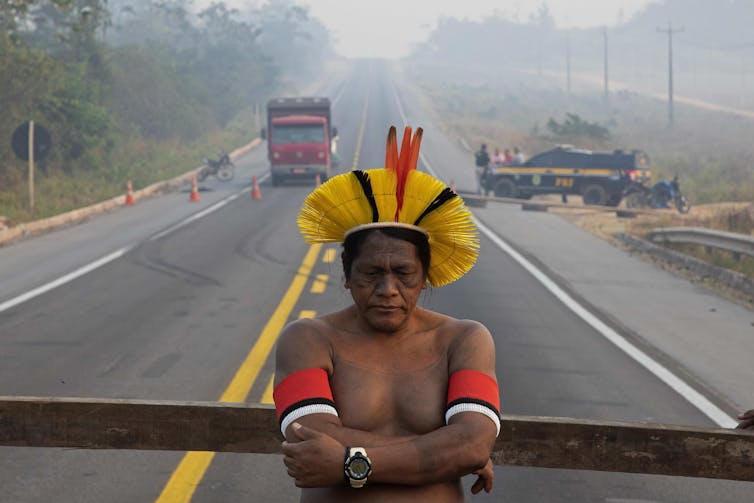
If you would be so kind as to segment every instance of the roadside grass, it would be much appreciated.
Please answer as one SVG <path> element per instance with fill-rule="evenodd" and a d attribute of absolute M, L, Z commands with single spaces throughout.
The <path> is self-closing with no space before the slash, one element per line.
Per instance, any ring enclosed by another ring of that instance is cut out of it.
<path fill-rule="evenodd" d="M 216 158 L 220 151 L 230 151 L 251 141 L 257 134 L 250 111 L 239 114 L 225 129 L 216 131 L 190 143 L 178 141 L 161 142 L 140 138 L 126 138 L 104 157 L 109 160 L 107 164 L 101 164 L 97 170 L 74 169 L 70 174 L 49 168 L 46 173 L 40 171 L 35 178 L 35 209 L 33 213 L 29 210 L 29 200 L 26 164 L 15 160 L 16 169 L 8 170 L 5 176 L 5 186 L 10 187 L 24 187 L 20 190 L 0 190 L 0 214 L 8 226 L 55 215 L 125 194 L 127 181 L 131 180 L 135 191 L 154 183 L 175 177 L 199 166 L 204 157 Z"/>
<path fill-rule="evenodd" d="M 743 255 L 736 256 L 732 253 L 723 250 L 709 249 L 703 246 L 697 245 L 667 244 L 663 246 L 686 255 L 692 256 L 713 265 L 738 272 L 754 279 L 754 257 Z"/>

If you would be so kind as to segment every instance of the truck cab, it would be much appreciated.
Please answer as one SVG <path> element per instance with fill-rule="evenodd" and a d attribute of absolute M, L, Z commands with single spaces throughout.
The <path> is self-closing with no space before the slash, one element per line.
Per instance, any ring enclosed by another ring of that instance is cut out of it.
<path fill-rule="evenodd" d="M 268 127 L 262 133 L 262 137 L 267 139 L 271 179 L 273 185 L 278 185 L 288 179 L 312 179 L 319 176 L 321 182 L 326 181 L 331 175 L 334 142 L 338 131 L 330 125 L 330 103 L 328 98 L 277 98 L 269 101 L 267 109 Z"/>

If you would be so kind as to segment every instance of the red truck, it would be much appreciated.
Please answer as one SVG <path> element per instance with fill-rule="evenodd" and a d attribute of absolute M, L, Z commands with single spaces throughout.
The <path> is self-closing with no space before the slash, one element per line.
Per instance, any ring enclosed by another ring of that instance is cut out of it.
<path fill-rule="evenodd" d="M 272 98 L 267 105 L 267 128 L 261 130 L 261 138 L 267 140 L 272 185 L 276 186 L 287 179 L 315 178 L 318 174 L 322 183 L 331 176 L 332 165 L 336 157 L 335 146 L 338 130 L 331 125 L 331 101 L 325 97 Z"/>

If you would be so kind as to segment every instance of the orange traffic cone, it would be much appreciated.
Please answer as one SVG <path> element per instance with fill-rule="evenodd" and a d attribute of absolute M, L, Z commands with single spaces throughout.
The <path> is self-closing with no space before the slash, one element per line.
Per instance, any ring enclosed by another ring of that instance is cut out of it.
<path fill-rule="evenodd" d="M 315 176 L 315 187 L 319 187 L 321 184 L 321 180 L 320 175 L 318 172 Z"/>
<path fill-rule="evenodd" d="M 132 181 L 129 179 L 127 182 L 127 192 L 125 200 L 125 205 L 134 205 L 135 203 L 135 199 L 133 194 Z"/>
<path fill-rule="evenodd" d="M 200 201 L 200 197 L 198 192 L 198 188 L 196 179 L 195 175 L 192 180 L 192 186 L 189 201 L 192 202 L 198 202 Z"/>
<path fill-rule="evenodd" d="M 261 193 L 258 181 L 255 175 L 252 178 L 252 188 L 251 195 L 253 200 L 261 200 L 262 198 Z"/>

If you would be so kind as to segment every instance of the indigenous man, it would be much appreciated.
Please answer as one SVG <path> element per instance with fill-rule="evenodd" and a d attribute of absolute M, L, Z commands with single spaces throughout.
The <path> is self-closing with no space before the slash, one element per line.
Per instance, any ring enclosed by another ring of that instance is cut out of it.
<path fill-rule="evenodd" d="M 410 127 L 405 132 L 399 157 L 394 127 L 388 136 L 386 168 L 340 174 L 316 189 L 306 200 L 299 216 L 299 227 L 309 242 L 343 242 L 342 258 L 346 287 L 352 293 L 353 305 L 341 311 L 288 324 L 279 338 L 276 357 L 275 403 L 284 436 L 283 453 L 288 473 L 302 489 L 301 501 L 457 502 L 465 500 L 459 479 L 466 474 L 477 474 L 471 493 L 492 489 L 493 475 L 490 453 L 499 429 L 499 396 L 495 374 L 495 350 L 490 332 L 478 322 L 457 319 L 416 307 L 422 290 L 454 281 L 471 269 L 478 253 L 478 235 L 468 210 L 456 194 L 428 174 L 416 170 L 422 130 L 418 129 L 412 141 Z"/>

